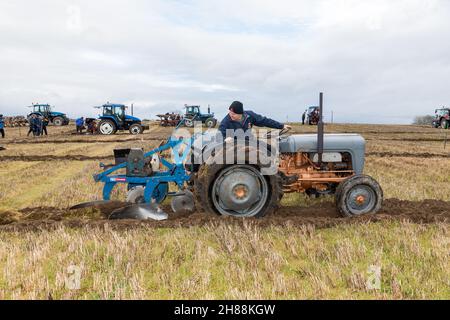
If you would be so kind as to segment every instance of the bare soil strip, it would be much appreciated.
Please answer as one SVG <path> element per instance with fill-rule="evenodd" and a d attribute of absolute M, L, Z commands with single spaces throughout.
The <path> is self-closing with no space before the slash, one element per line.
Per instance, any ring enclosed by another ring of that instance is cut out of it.
<path fill-rule="evenodd" d="M 449 154 L 429 153 L 411 153 L 405 152 L 401 153 L 387 152 L 370 152 L 366 153 L 366 156 L 385 157 L 398 157 L 419 158 L 450 158 L 450 152 Z"/>
<path fill-rule="evenodd" d="M 6 144 L 34 144 L 36 143 L 43 144 L 47 143 L 52 144 L 80 143 L 95 143 L 93 144 L 102 143 L 116 143 L 136 141 L 166 141 L 169 136 L 150 136 L 152 137 L 129 138 L 119 139 L 105 140 L 83 139 L 74 139 L 52 140 L 37 140 L 25 139 L 6 141 L 2 144 L 8 145 Z"/>
<path fill-rule="evenodd" d="M 195 213 L 188 215 L 175 215 L 169 213 L 170 217 L 167 221 L 109 220 L 105 217 L 115 208 L 111 207 L 103 210 L 103 212 L 71 211 L 65 209 L 51 208 L 29 208 L 16 212 L 4 212 L 0 214 L 0 231 L 34 231 L 54 229 L 63 226 L 73 228 L 91 227 L 96 228 L 109 228 L 117 230 L 125 230 L 144 227 L 151 228 L 169 228 L 203 226 L 209 224 L 224 223 L 241 226 L 249 223 L 258 227 L 287 226 L 293 226 L 312 225 L 318 228 L 327 228 L 345 224 L 366 223 L 384 221 L 398 221 L 405 220 L 415 223 L 450 223 L 450 202 L 436 200 L 412 201 L 404 201 L 396 199 L 389 199 L 384 202 L 382 210 L 377 214 L 371 214 L 353 218 L 342 217 L 337 213 L 333 203 L 325 203 L 309 207 L 282 207 L 272 216 L 259 219 L 250 218 L 244 219 L 225 217 L 203 213 Z M 170 208 L 164 208 L 169 212 Z"/>
<path fill-rule="evenodd" d="M 447 139 L 443 138 L 382 138 L 378 137 L 374 138 L 366 137 L 365 140 L 370 141 L 399 141 L 418 142 L 442 142 L 442 143 Z"/>
<path fill-rule="evenodd" d="M 22 155 L 15 156 L 0 156 L 0 161 L 23 161 L 28 162 L 51 161 L 88 161 L 97 160 L 112 159 L 112 156 L 96 156 L 74 155 L 66 155 L 62 156 L 50 155 L 30 155 L 26 156 Z"/>
<path fill-rule="evenodd" d="M 436 135 L 440 133 L 436 131 L 423 132 L 425 131 L 386 131 L 366 130 L 357 130 L 349 131 L 345 130 L 347 131 L 339 131 L 339 133 L 347 133 L 352 134 L 350 133 L 363 134 L 375 134 L 384 135 L 388 134 L 390 135 L 394 134 L 395 135 L 410 134 L 431 135 Z M 315 133 L 318 131 L 311 131 L 311 133 Z"/>

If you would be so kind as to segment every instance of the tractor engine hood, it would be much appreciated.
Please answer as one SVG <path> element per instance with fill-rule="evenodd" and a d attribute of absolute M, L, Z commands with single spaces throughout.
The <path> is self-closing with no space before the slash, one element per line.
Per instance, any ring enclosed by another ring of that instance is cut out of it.
<path fill-rule="evenodd" d="M 66 114 L 59 112 L 51 112 L 51 115 L 54 117 L 60 116 L 61 117 L 66 117 Z"/>
<path fill-rule="evenodd" d="M 344 152 L 348 152 L 351 156 L 353 169 L 357 175 L 363 173 L 365 158 L 365 139 L 361 136 L 357 134 L 324 134 L 324 153 L 335 152 L 343 153 Z M 304 134 L 300 135 L 294 135 L 284 138 L 279 141 L 279 149 L 280 153 L 290 153 L 303 152 L 308 153 L 312 156 L 317 153 L 317 134 Z M 194 146 L 196 151 L 192 156 L 192 161 L 197 161 L 193 163 L 202 163 L 202 153 L 219 145 L 222 145 L 223 142 L 217 140 L 216 131 L 211 131 L 197 138 L 194 142 Z"/>
<path fill-rule="evenodd" d="M 138 118 L 130 115 L 126 115 L 125 118 L 126 121 L 141 122 L 141 119 Z"/>
<path fill-rule="evenodd" d="M 363 173 L 365 153 L 365 140 L 361 135 L 355 134 L 324 134 L 324 152 L 346 152 L 350 153 L 352 157 L 353 167 L 355 173 L 359 174 Z M 296 152 L 317 153 L 317 134 L 303 134 L 301 135 L 293 135 L 281 140 L 279 145 L 281 153 L 292 153 Z"/>

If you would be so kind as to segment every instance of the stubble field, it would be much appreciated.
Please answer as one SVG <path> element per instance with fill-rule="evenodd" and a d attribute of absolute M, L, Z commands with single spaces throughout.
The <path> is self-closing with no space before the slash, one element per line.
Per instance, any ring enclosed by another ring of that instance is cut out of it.
<path fill-rule="evenodd" d="M 71 212 L 67 210 L 68 206 L 100 198 L 101 185 L 94 182 L 91 175 L 100 170 L 98 164 L 112 162 L 112 149 L 120 147 L 142 147 L 148 150 L 157 145 L 171 133 L 170 129 L 152 125 L 150 131 L 139 137 L 123 134 L 107 137 L 70 134 L 74 127 L 50 128 L 48 137 L 27 138 L 25 129 L 7 129 L 7 138 L 0 141 L 6 150 L 0 151 L 0 298 L 73 299 L 104 298 L 209 299 L 255 299 L 348 298 L 353 299 L 450 298 L 450 177 L 447 172 L 450 162 L 450 145 L 444 149 L 445 131 L 417 126 L 327 125 L 326 132 L 353 132 L 362 134 L 367 140 L 365 172 L 378 180 L 383 189 L 386 200 L 381 213 L 354 219 L 342 218 L 335 211 L 332 198 L 311 199 L 299 194 L 288 194 L 282 200 L 283 207 L 271 218 L 239 220 L 219 217 L 197 212 L 189 216 L 172 216 L 165 222 L 109 221 L 98 211 Z M 295 133 L 314 132 L 314 127 L 294 125 Z M 114 196 L 121 200 L 123 190 L 119 190 Z"/>

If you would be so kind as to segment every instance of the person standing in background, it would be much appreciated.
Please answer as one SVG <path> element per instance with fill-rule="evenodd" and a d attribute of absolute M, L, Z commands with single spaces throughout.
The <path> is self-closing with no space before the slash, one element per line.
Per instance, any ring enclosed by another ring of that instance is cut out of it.
<path fill-rule="evenodd" d="M 36 116 L 37 115 L 33 114 L 28 118 L 29 126 L 29 130 L 27 134 L 28 137 L 32 132 L 34 136 L 36 131 L 35 127 L 36 123 L 35 118 L 36 120 Z"/>
<path fill-rule="evenodd" d="M 2 114 L 0 114 L 0 132 L 2 136 L 2 138 L 5 138 L 5 134 L 4 125 L 5 127 L 4 119 Z"/>
<path fill-rule="evenodd" d="M 47 127 L 49 123 L 49 122 L 48 118 L 44 116 L 42 124 L 42 136 L 45 132 L 46 137 L 48 135 L 47 128 Z"/>
<path fill-rule="evenodd" d="M 83 132 L 84 122 L 84 118 L 82 117 L 77 119 L 76 120 L 76 129 L 77 133 L 78 133 L 82 134 Z"/>
<path fill-rule="evenodd" d="M 40 136 L 42 135 L 43 125 L 43 117 L 38 115 L 36 118 L 36 124 L 35 128 L 36 132 L 35 131 L 35 136 Z"/>

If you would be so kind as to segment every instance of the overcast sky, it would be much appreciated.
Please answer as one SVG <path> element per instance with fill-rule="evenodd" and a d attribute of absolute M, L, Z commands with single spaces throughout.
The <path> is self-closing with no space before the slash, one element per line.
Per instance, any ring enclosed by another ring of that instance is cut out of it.
<path fill-rule="evenodd" d="M 96 115 L 97 111 L 91 107 L 108 102 L 135 104 L 135 115 L 153 119 L 157 113 L 181 109 L 184 104 L 200 104 L 206 110 L 209 103 L 220 119 L 225 113 L 232 100 L 241 100 L 246 108 L 282 121 L 298 121 L 306 106 L 317 104 L 319 91 L 325 92 L 326 117 L 333 109 L 335 122 L 409 123 L 415 115 L 432 114 L 437 106 L 450 105 L 450 0 L 276 0 L 240 0 L 236 1 L 188 0 L 80 0 L 0 0 L 0 114 L 26 114 L 32 102 L 49 103 L 72 117 Z"/>

